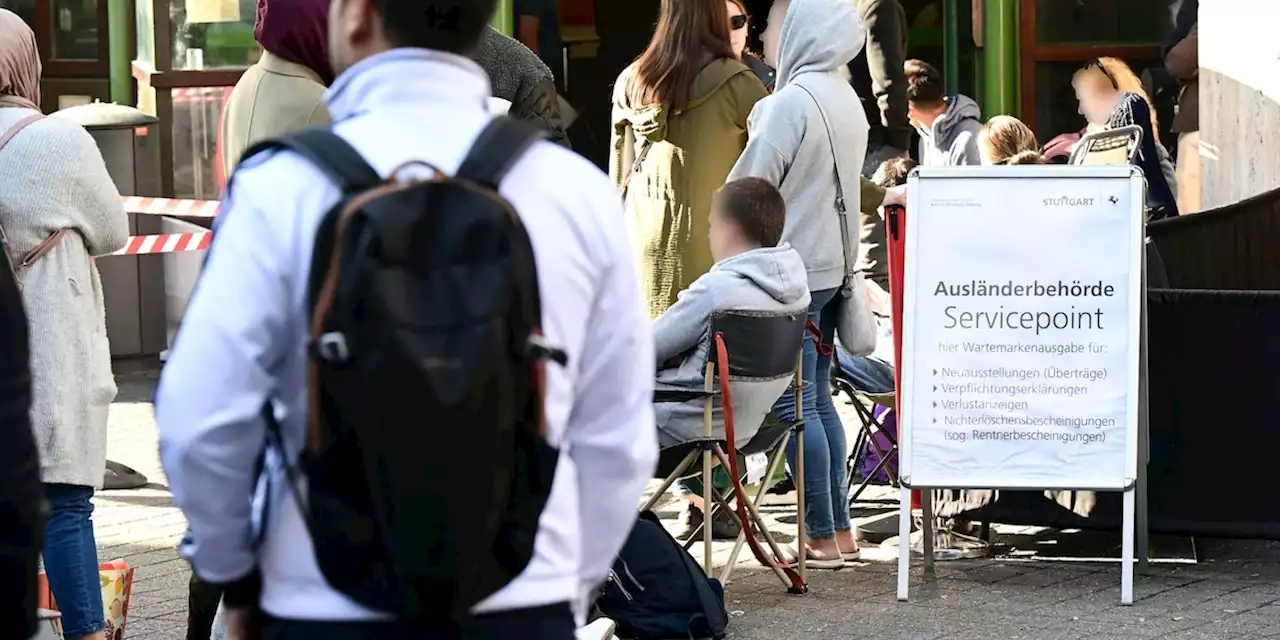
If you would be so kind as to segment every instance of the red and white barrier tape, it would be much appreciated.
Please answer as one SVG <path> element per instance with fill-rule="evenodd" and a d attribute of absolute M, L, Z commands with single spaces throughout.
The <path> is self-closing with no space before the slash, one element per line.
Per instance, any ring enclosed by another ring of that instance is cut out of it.
<path fill-rule="evenodd" d="M 131 236 L 125 247 L 108 255 L 139 255 L 208 250 L 212 239 L 212 231 L 183 233 Z"/>
<path fill-rule="evenodd" d="M 211 201 L 201 200 L 156 198 L 132 196 L 122 197 L 123 205 L 127 213 L 138 214 L 179 216 L 190 217 L 214 217 L 219 213 L 221 201 Z"/>

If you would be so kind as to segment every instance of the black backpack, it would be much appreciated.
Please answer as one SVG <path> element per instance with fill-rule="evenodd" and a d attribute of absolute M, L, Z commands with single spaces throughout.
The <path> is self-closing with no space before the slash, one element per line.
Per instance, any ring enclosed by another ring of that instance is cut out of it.
<path fill-rule="evenodd" d="M 317 234 L 309 281 L 310 337 L 307 376 L 307 440 L 296 466 L 286 462 L 285 470 L 312 537 L 319 567 L 329 585 L 362 605 L 409 619 L 465 619 L 471 607 L 517 577 L 531 560 L 539 519 L 550 494 L 558 453 L 544 440 L 543 377 L 545 361 L 565 362 L 564 352 L 548 347 L 540 337 L 541 310 L 532 245 L 518 215 L 497 189 L 508 169 L 542 134 L 532 126 L 501 117 L 484 130 L 453 178 L 419 164 L 429 177 L 383 179 L 344 141 L 327 129 L 308 130 L 254 147 L 244 157 L 273 148 L 301 154 L 342 187 L 342 200 L 325 216 Z M 264 409 L 271 446 L 285 451 L 270 406 Z M 306 496 L 300 495 L 299 471 L 306 477 Z"/>
<path fill-rule="evenodd" d="M 642 640 L 664 640 L 674 638 L 725 638 L 729 618 L 725 610 L 723 586 L 714 578 L 709 578 L 698 564 L 662 526 L 658 517 L 650 511 L 641 514 L 611 570 L 603 590 L 596 602 L 597 609 L 616 622 L 618 637 Z"/>

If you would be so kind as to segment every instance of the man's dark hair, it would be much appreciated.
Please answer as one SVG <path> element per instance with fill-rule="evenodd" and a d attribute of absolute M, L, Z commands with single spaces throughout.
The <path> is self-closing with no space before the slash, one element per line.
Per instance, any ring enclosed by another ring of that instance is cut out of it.
<path fill-rule="evenodd" d="M 373 0 L 374 7 L 381 17 L 385 31 L 395 45 L 403 47 L 414 47 L 465 55 L 470 54 L 476 47 L 485 29 L 489 25 L 498 0 Z"/>
<path fill-rule="evenodd" d="M 909 172 L 919 164 L 909 157 L 903 156 L 886 159 L 877 169 L 872 180 L 879 186 L 886 189 L 906 184 Z"/>
<path fill-rule="evenodd" d="M 913 59 L 907 61 L 904 65 L 907 81 L 907 96 L 909 101 L 920 106 L 931 108 L 943 104 L 945 96 L 945 88 L 942 76 L 936 67 L 921 60 Z"/>
<path fill-rule="evenodd" d="M 786 216 L 786 205 L 779 191 L 767 181 L 760 178 L 748 177 L 726 183 L 716 192 L 715 202 L 720 212 L 738 225 L 746 238 L 762 247 L 775 247 L 781 242 Z"/>

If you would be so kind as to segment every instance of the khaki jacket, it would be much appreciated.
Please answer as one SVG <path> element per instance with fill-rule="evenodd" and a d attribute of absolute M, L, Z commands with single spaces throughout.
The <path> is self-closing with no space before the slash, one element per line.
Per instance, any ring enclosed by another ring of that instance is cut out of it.
<path fill-rule="evenodd" d="M 747 142 L 747 119 L 756 102 L 768 95 L 763 85 L 745 64 L 726 59 L 711 62 L 695 77 L 688 104 L 678 113 L 663 105 L 632 105 L 627 92 L 634 78 L 634 67 L 627 67 L 615 84 L 612 114 L 611 178 L 620 189 L 627 180 L 626 223 L 651 315 L 655 319 L 676 301 L 677 295 L 710 269 L 715 262 L 709 249 L 708 220 L 713 193 L 722 186 Z M 639 167 L 634 166 L 641 153 L 645 154 Z"/>
<path fill-rule="evenodd" d="M 257 142 L 290 133 L 314 125 L 329 124 L 330 118 L 323 104 L 323 96 L 326 88 L 316 73 L 309 68 L 264 51 L 258 63 L 247 69 L 230 94 L 223 115 L 221 135 L 224 174 L 229 178 L 245 150 Z"/>

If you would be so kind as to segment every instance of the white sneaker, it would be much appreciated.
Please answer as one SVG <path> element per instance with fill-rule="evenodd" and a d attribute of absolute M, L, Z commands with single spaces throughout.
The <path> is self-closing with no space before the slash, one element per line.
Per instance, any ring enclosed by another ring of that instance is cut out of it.
<path fill-rule="evenodd" d="M 576 635 L 576 640 L 615 640 L 616 623 L 610 619 L 606 618 L 600 618 L 577 630 Z"/>

